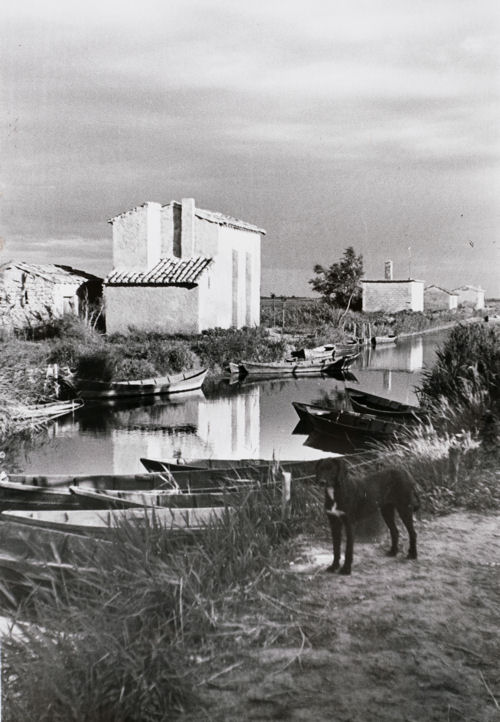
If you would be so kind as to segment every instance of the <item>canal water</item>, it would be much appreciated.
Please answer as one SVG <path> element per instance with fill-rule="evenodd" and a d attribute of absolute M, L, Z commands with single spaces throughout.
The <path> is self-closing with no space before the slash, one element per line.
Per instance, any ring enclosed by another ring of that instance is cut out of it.
<path fill-rule="evenodd" d="M 293 433 L 299 421 L 291 402 L 326 403 L 341 408 L 345 406 L 345 384 L 406 403 L 417 403 L 415 388 L 420 382 L 422 370 L 432 366 L 436 348 L 446 338 L 446 331 L 399 340 L 396 345 L 366 348 L 351 369 L 352 373 L 348 380 L 320 377 L 290 379 L 246 380 L 239 382 L 223 379 L 213 389 L 167 398 L 155 398 L 147 402 L 105 406 L 88 402 L 84 408 L 53 423 L 45 435 L 23 451 L 17 461 L 20 470 L 28 474 L 55 474 L 140 473 L 145 471 L 139 458 L 220 458 L 313 459 L 325 456 L 325 451 L 341 453 L 346 449 L 326 446 L 301 433 Z"/>

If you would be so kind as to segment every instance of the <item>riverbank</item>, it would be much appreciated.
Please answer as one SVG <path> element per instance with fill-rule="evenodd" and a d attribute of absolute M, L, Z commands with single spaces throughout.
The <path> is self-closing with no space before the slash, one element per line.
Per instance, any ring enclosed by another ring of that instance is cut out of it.
<path fill-rule="evenodd" d="M 374 543 L 356 543 L 354 572 L 349 578 L 323 573 L 332 556 L 325 526 L 324 535 L 302 537 L 294 559 L 278 573 L 300 583 L 280 599 L 262 593 L 260 606 L 233 620 L 226 628 L 235 645 L 222 658 L 198 663 L 199 688 L 202 693 L 201 708 L 181 718 L 188 721 L 267 720 L 275 719 L 350 722 L 440 722 L 444 720 L 486 722 L 499 719 L 500 687 L 498 620 L 500 557 L 499 514 L 458 513 L 417 522 L 419 558 L 416 562 L 385 557 L 386 535 Z M 262 644 L 260 634 L 265 624 L 275 629 L 274 643 Z"/>

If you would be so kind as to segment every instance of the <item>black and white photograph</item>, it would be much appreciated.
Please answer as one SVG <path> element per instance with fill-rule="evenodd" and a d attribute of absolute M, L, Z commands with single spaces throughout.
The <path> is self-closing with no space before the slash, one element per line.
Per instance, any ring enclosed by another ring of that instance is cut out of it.
<path fill-rule="evenodd" d="M 500 719 L 500 8 L 497 0 L 252 0 L 17 1 L 0 8 L 0 722 L 267 722 L 493 722 Z"/>

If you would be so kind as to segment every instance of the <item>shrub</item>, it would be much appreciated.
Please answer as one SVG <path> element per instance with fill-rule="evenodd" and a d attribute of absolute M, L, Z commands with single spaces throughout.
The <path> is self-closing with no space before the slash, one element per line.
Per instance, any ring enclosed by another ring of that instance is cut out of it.
<path fill-rule="evenodd" d="M 472 325 L 461 325 L 453 329 L 443 347 L 437 350 L 435 366 L 423 373 L 423 380 L 418 392 L 421 404 L 430 409 L 438 427 L 445 428 L 452 431 L 463 429 L 479 432 L 489 444 L 498 434 L 498 425 L 500 413 L 500 395 L 499 391 L 500 373 L 500 334 L 496 329 L 474 324 Z"/>
<path fill-rule="evenodd" d="M 116 369 L 116 358 L 111 349 L 103 348 L 83 353 L 77 358 L 75 372 L 78 377 L 86 379 L 94 379 L 104 381 L 109 381 L 114 378 Z"/>
<path fill-rule="evenodd" d="M 240 329 L 223 329 L 217 328 L 208 330 L 204 332 L 192 342 L 191 349 L 200 358 L 203 365 L 221 368 L 230 361 L 236 361 L 244 359 L 259 361 L 272 361 L 282 358 L 286 350 L 286 342 L 282 339 L 272 339 L 267 330 L 260 327 L 247 327 Z"/>

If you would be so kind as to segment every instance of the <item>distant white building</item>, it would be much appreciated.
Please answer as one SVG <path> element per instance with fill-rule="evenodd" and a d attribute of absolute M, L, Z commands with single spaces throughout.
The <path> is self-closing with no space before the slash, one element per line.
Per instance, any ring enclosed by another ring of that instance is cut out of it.
<path fill-rule="evenodd" d="M 392 262 L 388 260 L 385 264 L 385 278 L 378 280 L 362 280 L 362 312 L 382 312 L 393 313 L 406 310 L 415 311 L 423 311 L 424 305 L 424 281 L 411 279 L 397 280 L 392 279 L 393 271 Z"/>
<path fill-rule="evenodd" d="M 435 311 L 442 310 L 456 310 L 458 305 L 458 295 L 438 286 L 432 284 L 424 288 L 424 304 L 425 310 Z"/>
<path fill-rule="evenodd" d="M 453 293 L 457 294 L 459 304 L 472 306 L 473 308 L 478 310 L 484 308 L 485 302 L 485 291 L 481 288 L 466 284 L 457 288 L 453 289 Z"/>
<path fill-rule="evenodd" d="M 259 325 L 260 315 L 261 236 L 266 233 L 263 229 L 227 215 L 197 208 L 194 199 L 187 198 L 164 205 L 150 201 L 110 219 L 113 229 L 113 271 L 106 277 L 104 290 L 107 332 L 125 332 L 131 327 L 149 331 L 196 334 L 205 329 L 216 327 L 226 328 Z"/>

